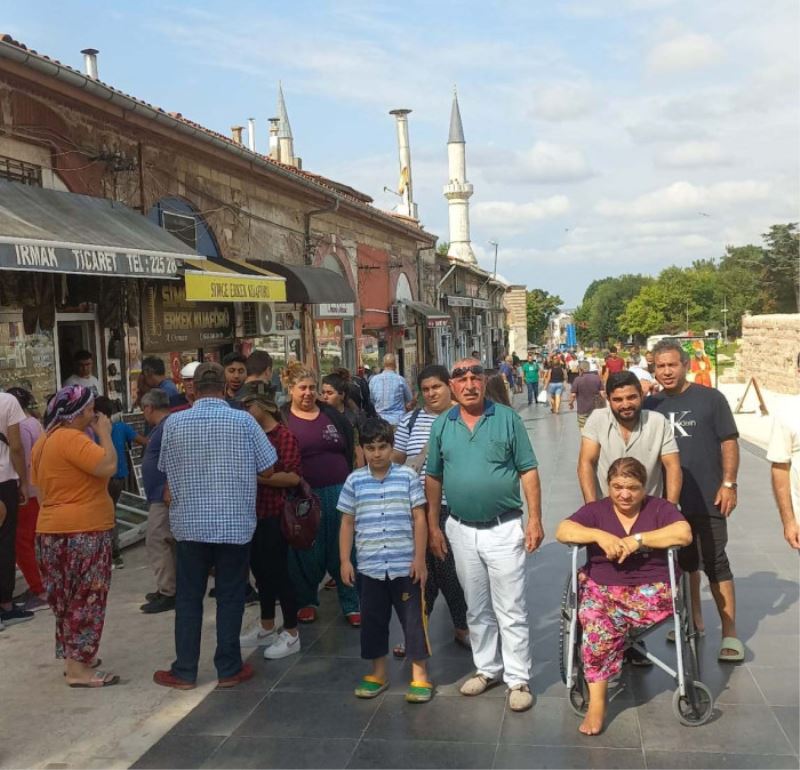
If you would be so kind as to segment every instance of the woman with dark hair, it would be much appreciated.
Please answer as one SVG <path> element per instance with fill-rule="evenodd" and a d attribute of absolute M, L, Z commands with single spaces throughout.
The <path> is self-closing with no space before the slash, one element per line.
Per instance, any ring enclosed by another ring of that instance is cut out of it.
<path fill-rule="evenodd" d="M 74 384 L 61 389 L 48 403 L 43 419 L 45 432 L 37 441 L 31 452 L 32 481 L 39 489 L 41 505 L 37 525 L 36 549 L 44 586 L 56 623 L 56 657 L 66 659 L 66 683 L 72 687 L 103 687 L 119 683 L 119 676 L 96 670 L 101 661 L 96 657 L 102 633 L 111 574 L 114 507 L 108 492 L 108 480 L 117 469 L 117 457 L 111 437 L 111 422 L 105 415 L 94 413 L 94 391 Z M 91 426 L 99 443 L 91 440 L 85 431 Z"/>
<path fill-rule="evenodd" d="M 289 550 L 289 568 L 299 605 L 298 621 L 309 624 L 316 620 L 319 602 L 318 587 L 326 572 L 335 580 L 342 611 L 351 627 L 359 627 L 361 620 L 357 593 L 353 587 L 347 586 L 341 581 L 339 550 L 339 529 L 341 514 L 336 507 L 342 487 L 354 464 L 354 431 L 349 421 L 338 411 L 317 397 L 317 377 L 315 372 L 299 362 L 292 362 L 283 369 L 282 378 L 290 399 L 289 403 L 281 408 L 287 427 L 298 439 L 305 479 L 319 498 L 321 505 L 320 529 L 313 547 L 307 551 Z"/>
<path fill-rule="evenodd" d="M 631 456 L 614 460 L 607 473 L 609 497 L 585 505 L 558 526 L 555 538 L 561 543 L 587 545 L 587 562 L 578 574 L 578 615 L 582 629 L 581 651 L 589 694 L 588 712 L 578 731 L 589 736 L 602 732 L 606 710 L 608 681 L 620 672 L 628 630 L 645 628 L 666 619 L 673 612 L 666 549 L 673 546 L 685 546 L 692 542 L 691 528 L 678 509 L 665 499 L 646 496 L 647 471 L 644 465 Z M 637 553 L 642 546 L 653 550 L 645 554 Z"/>
<path fill-rule="evenodd" d="M 511 406 L 508 389 L 505 376 L 495 370 L 487 370 L 486 375 L 487 375 L 485 392 L 487 397 L 494 402 L 502 404 L 506 406 Z"/>
<path fill-rule="evenodd" d="M 564 365 L 561 357 L 555 354 L 551 359 L 549 368 L 545 369 L 544 383 L 548 396 L 552 413 L 558 414 L 560 410 L 560 405 L 566 377 Z"/>
<path fill-rule="evenodd" d="M 281 515 L 286 499 L 286 490 L 297 486 L 301 479 L 301 459 L 298 440 L 285 425 L 272 393 L 257 393 L 243 396 L 242 406 L 256 419 L 276 451 L 278 459 L 269 478 L 259 478 L 256 501 L 257 524 L 251 544 L 250 565 L 256 580 L 261 610 L 261 625 L 239 639 L 243 647 L 264 647 L 264 659 L 278 659 L 301 651 L 297 627 L 297 603 L 288 568 L 288 545 L 281 531 Z M 275 610 L 276 598 L 280 603 L 283 620 L 283 630 L 279 633 L 275 626 Z"/>
<path fill-rule="evenodd" d="M 362 467 L 364 463 L 363 452 L 358 441 L 358 426 L 362 423 L 365 416 L 353 400 L 353 386 L 348 370 L 340 368 L 322 378 L 320 399 L 336 410 L 348 420 L 354 432 L 354 461 L 355 467 Z"/>

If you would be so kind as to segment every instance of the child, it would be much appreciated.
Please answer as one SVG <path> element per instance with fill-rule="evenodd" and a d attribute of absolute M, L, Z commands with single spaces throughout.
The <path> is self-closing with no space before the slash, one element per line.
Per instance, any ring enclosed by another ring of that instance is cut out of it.
<path fill-rule="evenodd" d="M 433 688 L 427 677 L 426 660 L 430 655 L 421 589 L 427 577 L 426 564 L 427 531 L 424 495 L 419 477 L 411 468 L 392 463 L 393 431 L 389 423 L 379 418 L 369 418 L 362 424 L 359 437 L 367 465 L 351 473 L 344 484 L 337 506 L 343 515 L 340 530 L 341 581 L 350 586 L 356 583 L 351 557 L 354 535 L 358 562 L 358 585 L 361 609 L 361 657 L 372 662 L 372 673 L 363 677 L 355 691 L 358 698 L 374 698 L 388 688 L 386 658 L 389 648 L 389 625 L 393 606 L 404 631 L 407 657 L 412 660 L 412 679 L 405 698 L 410 703 L 423 703 L 432 699 Z"/>

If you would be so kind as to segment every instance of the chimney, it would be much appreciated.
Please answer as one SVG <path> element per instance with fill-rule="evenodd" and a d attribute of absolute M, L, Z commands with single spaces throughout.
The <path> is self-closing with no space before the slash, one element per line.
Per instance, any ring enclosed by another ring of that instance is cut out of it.
<path fill-rule="evenodd" d="M 233 126 L 231 128 L 232 138 L 235 143 L 241 145 L 242 143 L 242 134 L 243 130 L 244 130 L 242 126 Z"/>
<path fill-rule="evenodd" d="M 256 152 L 255 135 L 255 118 L 248 118 L 248 146 L 251 152 Z"/>
<path fill-rule="evenodd" d="M 414 219 L 418 219 L 417 205 L 413 202 L 413 189 L 411 169 L 411 157 L 409 139 L 408 121 L 407 116 L 411 113 L 411 109 L 394 109 L 389 114 L 395 116 L 396 120 L 399 153 L 400 177 L 398 192 L 402 195 L 403 203 L 397 207 L 397 212 Z"/>
<path fill-rule="evenodd" d="M 96 49 L 92 48 L 86 48 L 81 51 L 84 57 L 85 74 L 90 78 L 96 80 L 98 79 L 97 54 L 100 52 Z"/>
<path fill-rule="evenodd" d="M 277 117 L 269 118 L 269 157 L 275 160 L 280 160 L 279 153 L 279 142 L 278 138 L 279 128 L 279 122 L 281 120 Z"/>

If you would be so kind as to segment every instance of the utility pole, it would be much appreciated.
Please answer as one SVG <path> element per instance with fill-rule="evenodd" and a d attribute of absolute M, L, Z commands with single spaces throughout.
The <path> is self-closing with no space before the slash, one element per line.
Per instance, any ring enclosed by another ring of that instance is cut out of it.
<path fill-rule="evenodd" d="M 727 299 L 726 294 L 723 299 L 723 307 L 721 310 L 723 317 L 723 336 L 724 344 L 727 345 L 728 344 L 727 325 L 727 315 L 729 311 L 727 307 Z"/>
<path fill-rule="evenodd" d="M 690 335 L 689 322 L 689 302 L 687 299 L 686 306 L 686 329 L 687 335 Z"/>

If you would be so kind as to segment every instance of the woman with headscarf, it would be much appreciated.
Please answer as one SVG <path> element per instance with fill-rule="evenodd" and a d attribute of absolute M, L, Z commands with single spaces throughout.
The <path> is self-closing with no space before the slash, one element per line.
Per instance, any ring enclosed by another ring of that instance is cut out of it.
<path fill-rule="evenodd" d="M 117 684 L 120 677 L 97 669 L 100 664 L 97 653 L 102 633 L 111 574 L 112 540 L 115 512 L 108 490 L 108 480 L 117 469 L 117 457 L 111 437 L 111 422 L 106 416 L 94 413 L 94 395 L 92 390 L 76 385 L 62 388 L 48 403 L 43 420 L 45 432 L 37 441 L 31 453 L 32 480 L 39 490 L 40 510 L 37 525 L 36 550 L 47 599 L 55 617 L 56 657 L 66 660 L 65 677 L 69 687 L 101 687 Z M 95 443 L 85 432 L 91 426 L 99 443 Z"/>

